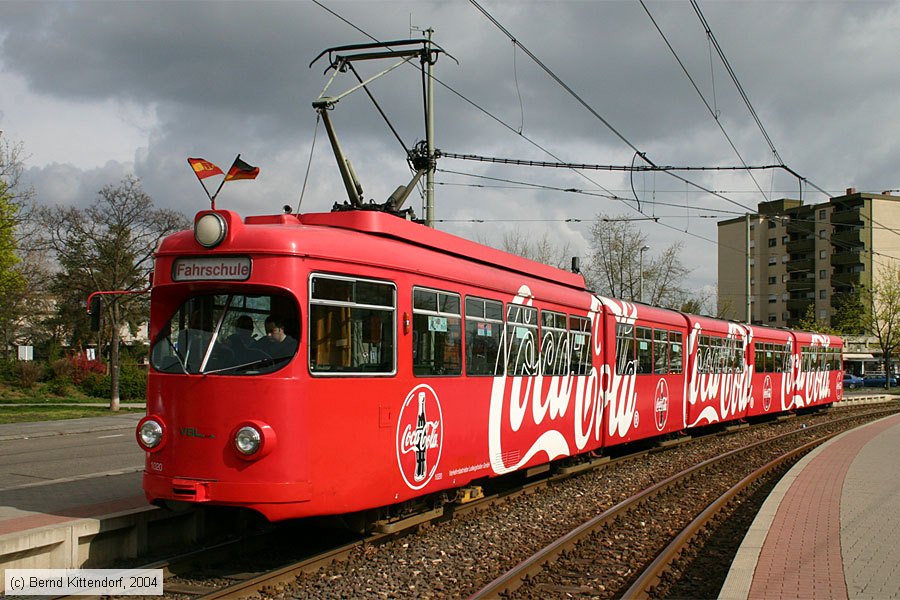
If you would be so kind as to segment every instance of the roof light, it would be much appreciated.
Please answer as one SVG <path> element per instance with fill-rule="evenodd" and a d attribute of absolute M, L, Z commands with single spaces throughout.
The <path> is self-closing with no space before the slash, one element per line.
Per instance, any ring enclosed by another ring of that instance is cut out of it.
<path fill-rule="evenodd" d="M 213 248 L 221 243 L 225 238 L 227 231 L 227 227 L 225 219 L 218 213 L 211 212 L 203 215 L 195 223 L 194 231 L 196 241 L 201 245 L 207 248 Z"/>

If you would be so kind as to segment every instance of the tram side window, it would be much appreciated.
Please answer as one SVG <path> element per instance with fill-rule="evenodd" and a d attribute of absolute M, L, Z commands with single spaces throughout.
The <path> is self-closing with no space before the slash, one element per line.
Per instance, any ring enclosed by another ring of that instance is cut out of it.
<path fill-rule="evenodd" d="M 312 275 L 310 282 L 310 337 L 309 360 L 311 372 L 319 374 L 380 373 L 388 374 L 395 372 L 396 288 L 390 283 L 329 275 Z"/>
<path fill-rule="evenodd" d="M 545 310 L 541 312 L 541 345 L 540 352 L 543 374 L 548 376 L 569 374 L 570 347 L 565 314 Z"/>
<path fill-rule="evenodd" d="M 710 354 L 709 336 L 705 335 L 698 336 L 697 349 L 697 355 L 696 359 L 697 363 L 697 373 L 710 373 L 711 371 L 709 364 L 710 360 L 709 352 Z"/>
<path fill-rule="evenodd" d="M 616 374 L 621 375 L 630 375 L 636 372 L 634 325 L 625 323 L 618 323 L 616 326 Z"/>
<path fill-rule="evenodd" d="M 590 320 L 583 317 L 573 316 L 569 316 L 569 322 L 571 353 L 571 370 L 574 375 L 586 375 L 590 373 L 591 369 L 591 339 Z"/>
<path fill-rule="evenodd" d="M 674 374 L 678 374 L 682 373 L 683 367 L 683 354 L 682 333 L 680 332 L 669 331 L 670 361 L 670 373 Z"/>
<path fill-rule="evenodd" d="M 530 307 L 510 303 L 507 307 L 507 337 L 506 342 L 507 354 L 507 374 L 511 376 L 520 376 L 537 374 L 539 363 L 537 341 L 538 337 L 537 316 L 537 309 Z"/>
<path fill-rule="evenodd" d="M 457 375 L 461 374 L 462 354 L 460 303 L 460 295 L 451 293 L 421 288 L 413 288 L 413 371 L 415 375 Z"/>
<path fill-rule="evenodd" d="M 771 358 L 771 350 L 767 349 L 772 345 L 768 344 L 755 343 L 754 352 L 754 371 L 757 373 L 767 372 L 767 368 L 766 361 L 767 357 Z"/>
<path fill-rule="evenodd" d="M 733 373 L 743 373 L 746 356 L 746 349 L 745 340 L 738 338 L 732 338 L 731 357 L 731 365 Z"/>
<path fill-rule="evenodd" d="M 812 355 L 810 347 L 801 347 L 801 371 L 807 372 L 811 370 L 812 360 Z"/>
<path fill-rule="evenodd" d="M 478 298 L 467 297 L 465 303 L 466 335 L 465 347 L 466 355 L 466 374 L 491 376 L 504 374 L 505 359 L 502 353 L 503 317 L 503 303 L 496 301 Z"/>
<path fill-rule="evenodd" d="M 653 374 L 669 374 L 669 356 L 668 333 L 666 330 L 655 329 L 653 332 Z"/>
<path fill-rule="evenodd" d="M 649 374 L 653 372 L 652 330 L 645 327 L 636 327 L 636 335 L 638 367 L 637 373 L 642 374 Z"/>

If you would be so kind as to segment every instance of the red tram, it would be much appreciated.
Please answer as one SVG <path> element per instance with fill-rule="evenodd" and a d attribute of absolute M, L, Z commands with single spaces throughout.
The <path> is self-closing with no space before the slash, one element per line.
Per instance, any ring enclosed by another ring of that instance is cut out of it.
<path fill-rule="evenodd" d="M 841 399 L 841 338 L 740 324 L 591 295 L 580 275 L 536 263 L 380 212 L 361 210 L 316 214 L 241 217 L 225 209 L 198 212 L 193 230 L 169 236 L 158 249 L 151 298 L 151 356 L 146 417 L 138 424 L 137 441 L 147 453 L 143 484 L 148 500 L 249 507 L 274 520 L 315 515 L 342 514 L 395 505 L 500 475 L 616 445 L 711 424 L 832 403 Z"/>

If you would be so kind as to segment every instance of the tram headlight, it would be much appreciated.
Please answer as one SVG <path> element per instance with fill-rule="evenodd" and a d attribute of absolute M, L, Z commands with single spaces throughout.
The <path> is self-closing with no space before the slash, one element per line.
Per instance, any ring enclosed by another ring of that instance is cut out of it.
<path fill-rule="evenodd" d="M 148 416 L 143 418 L 138 424 L 136 431 L 137 442 L 145 451 L 154 452 L 162 448 L 165 441 L 165 428 L 161 420 L 155 417 Z"/>
<path fill-rule="evenodd" d="M 256 461 L 266 456 L 274 450 L 277 440 L 274 429 L 266 423 L 256 420 L 249 420 L 238 424 L 232 431 L 231 438 L 236 455 L 240 458 L 249 461 Z"/>
<path fill-rule="evenodd" d="M 256 453 L 260 448 L 262 441 L 262 437 L 259 431 L 255 428 L 251 426 L 244 426 L 239 429 L 235 435 L 234 441 L 236 449 L 244 455 L 250 455 Z"/>
<path fill-rule="evenodd" d="M 194 232 L 196 241 L 201 245 L 207 248 L 212 248 L 220 244 L 225 238 L 227 231 L 227 225 L 225 219 L 218 213 L 211 212 L 204 215 L 195 221 Z"/>

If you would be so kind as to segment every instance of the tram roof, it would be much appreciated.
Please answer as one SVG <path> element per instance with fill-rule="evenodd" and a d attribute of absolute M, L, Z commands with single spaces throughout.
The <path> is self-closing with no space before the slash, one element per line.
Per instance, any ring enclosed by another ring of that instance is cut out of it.
<path fill-rule="evenodd" d="M 586 289 L 582 275 L 553 267 L 493 248 L 444 232 L 382 212 L 361 210 L 326 213 L 311 213 L 298 215 L 302 225 L 340 228 L 397 240 L 461 258 L 524 274 L 580 290 Z M 255 219 L 251 217 L 247 219 L 248 224 L 253 223 Z"/>

